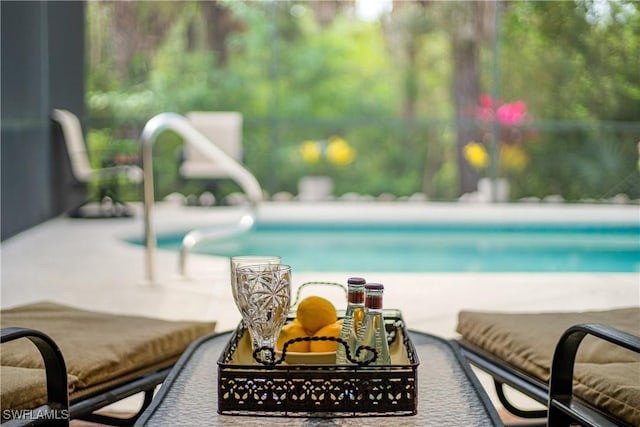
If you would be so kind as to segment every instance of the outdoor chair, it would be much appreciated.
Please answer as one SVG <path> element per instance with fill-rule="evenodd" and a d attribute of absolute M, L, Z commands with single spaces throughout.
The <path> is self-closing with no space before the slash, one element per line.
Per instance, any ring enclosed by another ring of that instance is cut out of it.
<path fill-rule="evenodd" d="M 537 419 L 539 425 L 566 426 L 576 423 L 589 426 L 640 426 L 640 307 L 631 307 L 611 310 L 569 313 L 518 313 L 463 311 L 459 313 L 457 331 L 461 336 L 460 343 L 464 356 L 475 366 L 493 377 L 497 395 L 504 408 L 518 417 Z M 544 406 L 544 410 L 519 409 L 505 395 L 506 386 L 518 390 Z"/>
<path fill-rule="evenodd" d="M 175 321 L 94 312 L 48 302 L 43 302 L 3 310 L 0 314 L 2 325 L 2 349 L 0 356 L 2 373 L 1 392 L 3 423 L 11 418 L 23 418 L 12 422 L 17 424 L 21 421 L 27 424 L 37 417 L 47 425 L 53 419 L 47 419 L 46 410 L 67 411 L 69 419 L 79 419 L 111 425 L 132 425 L 146 407 L 150 404 L 155 388 L 164 381 L 175 362 L 193 341 L 214 331 L 215 322 Z M 111 404 L 138 393 L 144 393 L 144 401 L 139 411 L 128 419 L 94 412 Z M 37 344 L 42 356 L 35 351 L 31 343 L 19 336 L 26 336 Z"/>
<path fill-rule="evenodd" d="M 14 420 L 13 424 L 19 424 L 21 419 L 25 425 L 34 421 L 39 424 L 46 424 L 52 426 L 67 426 L 69 422 L 68 390 L 74 388 L 77 378 L 68 379 L 64 359 L 56 343 L 48 336 L 39 331 L 26 328 L 8 327 L 0 330 L 0 342 L 5 343 L 23 338 L 28 339 L 35 345 L 41 356 L 45 369 L 25 368 L 6 366 L 0 366 L 2 415 L 2 422 Z"/>
<path fill-rule="evenodd" d="M 195 128 L 219 148 L 235 160 L 241 163 L 243 158 L 242 131 L 243 118 L 241 113 L 234 112 L 196 111 L 187 113 L 186 117 Z M 193 145 L 186 140 L 179 152 L 179 174 L 182 179 L 206 181 L 208 189 L 220 200 L 221 195 L 219 189 L 220 181 L 228 179 L 229 175 L 225 168 L 205 156 Z"/>
<path fill-rule="evenodd" d="M 52 119 L 61 129 L 75 184 L 87 188 L 93 179 L 98 185 L 98 200 L 87 200 L 69 211 L 70 217 L 125 217 L 133 214 L 130 208 L 119 196 L 120 178 L 135 183 L 142 183 L 143 175 L 142 169 L 136 165 L 121 165 L 96 169 L 91 166 L 80 121 L 77 116 L 68 110 L 54 109 L 52 113 Z M 97 202 L 101 208 L 97 211 L 91 212 L 86 205 L 92 202 Z M 108 204 L 104 203 L 108 199 Z"/>

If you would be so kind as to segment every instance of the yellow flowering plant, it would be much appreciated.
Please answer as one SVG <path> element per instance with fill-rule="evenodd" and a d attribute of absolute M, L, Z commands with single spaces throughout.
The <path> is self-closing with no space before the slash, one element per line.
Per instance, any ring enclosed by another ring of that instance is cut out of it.
<path fill-rule="evenodd" d="M 484 144 L 473 141 L 464 146 L 464 156 L 468 163 L 475 169 L 479 171 L 484 170 L 488 167 L 489 163 L 489 155 Z"/>
<path fill-rule="evenodd" d="M 302 142 L 299 148 L 299 152 L 303 163 L 308 167 L 313 175 L 327 175 L 333 167 L 341 168 L 347 166 L 352 163 L 355 158 L 356 154 L 355 150 L 342 138 L 338 136 L 332 136 L 326 140 L 309 140 Z"/>
<path fill-rule="evenodd" d="M 522 172 L 528 163 L 528 156 L 522 146 L 514 144 L 500 144 L 499 169 L 504 172 Z M 491 159 L 484 144 L 473 141 L 465 145 L 463 154 L 468 163 L 476 170 L 483 173 L 488 167 Z"/>

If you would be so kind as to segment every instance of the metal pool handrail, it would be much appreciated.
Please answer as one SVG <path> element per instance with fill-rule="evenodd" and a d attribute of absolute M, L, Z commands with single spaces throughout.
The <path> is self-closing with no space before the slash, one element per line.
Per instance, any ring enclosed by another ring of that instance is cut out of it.
<path fill-rule="evenodd" d="M 182 276 L 186 276 L 186 259 L 189 252 L 198 244 L 202 241 L 207 240 L 219 239 L 227 237 L 247 231 L 251 229 L 255 223 L 255 210 L 250 210 L 241 217 L 235 227 L 214 228 L 206 229 L 196 229 L 191 231 L 184 236 L 181 245 L 179 259 L 179 272 Z"/>
<path fill-rule="evenodd" d="M 253 217 L 257 204 L 262 201 L 262 190 L 255 176 L 239 163 L 215 145 L 206 137 L 192 126 L 186 117 L 173 113 L 161 113 L 150 119 L 146 124 L 140 137 L 142 154 L 143 171 L 145 240 L 146 252 L 146 277 L 151 283 L 155 282 L 155 263 L 156 237 L 151 216 L 154 200 L 153 163 L 152 148 L 159 135 L 166 130 L 172 130 L 181 136 L 187 144 L 194 144 L 201 153 L 209 159 L 219 163 L 226 171 L 231 179 L 235 180 L 240 186 L 248 197 L 250 204 L 250 216 Z M 244 227 L 247 222 L 244 215 L 238 224 L 238 228 Z"/>

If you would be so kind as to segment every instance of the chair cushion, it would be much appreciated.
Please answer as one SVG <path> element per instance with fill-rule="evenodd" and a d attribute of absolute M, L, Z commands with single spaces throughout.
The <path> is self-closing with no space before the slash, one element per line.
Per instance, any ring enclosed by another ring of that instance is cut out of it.
<path fill-rule="evenodd" d="M 632 307 L 613 310 L 569 313 L 506 313 L 463 311 L 459 313 L 457 331 L 465 341 L 497 357 L 512 366 L 548 384 L 552 360 L 556 344 L 566 329 L 579 323 L 603 323 L 640 337 L 640 308 Z M 634 425 L 640 425 L 640 355 L 591 336 L 587 336 L 578 350 L 574 375 L 574 393 L 588 402 Z"/>
<path fill-rule="evenodd" d="M 13 418 L 3 410 L 10 409 L 18 410 L 23 409 L 31 409 L 47 403 L 46 375 L 44 369 L 37 369 L 8 366 L 0 366 L 0 399 L 1 405 L 3 409 L 2 416 L 3 421 Z M 72 375 L 67 375 L 69 393 L 72 393 L 77 383 L 77 378 Z M 37 352 L 34 346 L 33 351 Z"/>
<path fill-rule="evenodd" d="M 112 385 L 122 379 L 143 372 L 148 372 L 172 365 L 192 341 L 199 337 L 213 332 L 216 322 L 172 321 L 133 316 L 118 315 L 88 311 L 48 302 L 43 302 L 4 310 L 0 314 L 2 326 L 22 326 L 39 330 L 50 336 L 59 346 L 63 354 L 69 374 L 77 377 L 76 392 L 90 388 L 94 390 L 105 384 Z M 1 365 L 8 366 L 30 368 L 43 368 L 43 363 L 37 352 L 29 351 L 28 346 L 32 344 L 23 339 L 2 344 Z"/>
<path fill-rule="evenodd" d="M 610 363 L 577 363 L 575 369 L 577 381 L 574 385 L 576 395 L 591 403 L 596 407 L 606 409 L 606 411 L 633 425 L 640 426 L 640 361 L 638 362 Z"/>

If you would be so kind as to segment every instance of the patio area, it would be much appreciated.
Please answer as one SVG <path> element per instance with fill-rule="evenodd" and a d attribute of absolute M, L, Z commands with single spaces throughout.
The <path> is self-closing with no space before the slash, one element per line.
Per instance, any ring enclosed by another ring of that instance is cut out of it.
<path fill-rule="evenodd" d="M 145 247 L 129 244 L 124 239 L 143 237 L 142 205 L 137 205 L 137 215 L 131 218 L 85 220 L 57 217 L 2 242 L 2 308 L 46 300 L 99 311 L 171 319 L 216 320 L 220 331 L 234 328 L 240 319 L 230 292 L 228 258 L 193 254 L 188 255 L 186 278 L 178 273 L 178 252 L 158 250 L 156 254 L 156 282 L 151 284 L 145 277 Z M 385 284 L 385 307 L 401 309 L 409 328 L 448 338 L 454 338 L 458 312 L 463 309 L 505 311 L 571 311 L 607 309 L 640 304 L 640 281 L 637 273 L 411 273 L 367 273 L 367 279 Z M 513 221 L 553 221 L 562 218 L 582 222 L 637 224 L 639 218 L 637 205 L 569 205 L 517 204 L 505 205 L 381 202 L 370 202 L 366 210 L 368 220 L 390 218 L 403 221 L 466 221 L 472 213 L 474 220 L 498 223 L 507 219 Z M 159 203 L 152 214 L 158 234 L 233 222 L 240 214 L 239 208 L 199 208 Z M 362 216 L 363 205 L 358 203 L 266 203 L 260 206 L 258 217 L 263 220 L 288 222 L 303 219 L 337 220 Z M 297 272 L 293 264 L 293 287 L 312 280 L 345 282 L 347 277 L 365 272 Z"/>
<path fill-rule="evenodd" d="M 88 220 L 59 217 L 21 233 L 2 243 L 2 308 L 44 300 L 116 313 L 133 314 L 172 319 L 216 320 L 221 330 L 235 327 L 239 320 L 228 284 L 228 258 L 190 254 L 187 261 L 187 276 L 178 274 L 178 253 L 160 250 L 156 254 L 156 283 L 148 283 L 145 274 L 145 249 L 123 240 L 143 236 L 144 228 L 142 213 L 131 218 Z M 455 337 L 456 314 L 463 308 L 474 309 L 524 311 L 606 309 L 640 302 L 640 284 L 637 273 L 397 273 L 371 273 L 368 278 L 386 284 L 385 305 L 402 310 L 410 328 L 424 331 L 445 337 Z M 570 217 L 576 222 L 634 223 L 638 221 L 638 207 L 633 205 L 491 205 L 420 203 L 375 203 L 367 204 L 367 219 L 386 218 L 409 221 L 466 221 L 472 213 L 475 221 L 523 221 L 533 218 L 539 221 Z M 192 208 L 160 203 L 153 212 L 153 220 L 158 234 L 233 222 L 240 214 L 239 208 Z M 291 221 L 320 218 L 326 221 L 362 217 L 362 203 L 266 203 L 260 207 L 258 218 L 268 221 Z M 348 276 L 364 272 L 338 272 L 298 273 L 292 265 L 294 286 L 313 280 L 344 282 Z"/>

